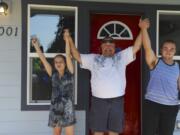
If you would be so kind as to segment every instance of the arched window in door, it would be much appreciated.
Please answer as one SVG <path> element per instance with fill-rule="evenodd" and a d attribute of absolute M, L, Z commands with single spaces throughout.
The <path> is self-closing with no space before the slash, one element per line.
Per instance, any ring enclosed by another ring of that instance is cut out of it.
<path fill-rule="evenodd" d="M 101 26 L 101 27 L 98 32 L 97 37 L 97 39 L 102 39 L 107 36 L 110 36 L 114 38 L 114 39 L 121 40 L 133 40 L 133 36 L 131 31 L 129 27 L 125 24 L 119 21 L 110 21 L 108 22 Z"/>

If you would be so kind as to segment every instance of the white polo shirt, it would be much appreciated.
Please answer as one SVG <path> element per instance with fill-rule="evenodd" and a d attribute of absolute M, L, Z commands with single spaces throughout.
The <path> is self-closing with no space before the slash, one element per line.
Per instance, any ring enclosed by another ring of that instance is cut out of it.
<path fill-rule="evenodd" d="M 126 66 L 134 60 L 133 56 L 133 52 L 132 47 L 127 48 L 117 53 L 112 57 L 105 57 L 101 55 L 97 54 L 81 54 L 81 62 L 82 60 L 81 68 L 87 69 L 91 71 L 91 83 L 92 95 L 96 97 L 103 98 L 112 98 L 122 96 L 125 94 L 126 80 Z"/>

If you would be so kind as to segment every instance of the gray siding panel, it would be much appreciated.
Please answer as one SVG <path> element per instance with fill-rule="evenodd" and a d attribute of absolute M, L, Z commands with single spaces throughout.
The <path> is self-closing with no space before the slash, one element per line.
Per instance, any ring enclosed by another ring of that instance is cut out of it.
<path fill-rule="evenodd" d="M 0 134 L 9 133 L 9 134 L 18 133 L 25 133 L 23 134 L 30 133 L 34 133 L 45 132 L 45 133 L 49 132 L 50 128 L 48 128 L 46 123 L 48 122 L 46 121 L 15 121 L 9 122 L 10 121 L 6 122 L 0 123 Z"/>
<path fill-rule="evenodd" d="M 50 134 L 52 133 L 52 129 L 47 126 L 48 120 L 48 111 L 30 112 L 22 112 L 14 110 L 15 111 L 9 111 L 3 110 L 5 111 L 1 111 L 0 122 L 0 135 L 4 135 L 19 134 L 19 135 L 24 134 L 29 134 L 33 135 L 40 134 Z M 83 111 L 79 111 L 77 112 L 76 113 L 77 119 L 77 123 L 75 126 L 75 133 L 78 135 L 84 135 L 85 131 L 85 112 Z M 12 130 L 9 130 L 10 129 Z"/>
<path fill-rule="evenodd" d="M 18 98 L 0 98 L 0 110 L 8 110 L 6 111 L 11 110 L 20 110 L 20 98 L 16 99 Z"/>
<path fill-rule="evenodd" d="M 3 98 L 19 98 L 20 99 L 21 98 L 21 94 L 19 90 L 19 86 L 0 86 L 0 91 L 1 95 L 0 93 L 0 99 Z"/>
<path fill-rule="evenodd" d="M 48 111 L 39 111 L 41 112 L 33 111 L 35 112 L 31 111 L 23 112 L 17 110 L 5 111 L 7 110 L 2 110 L 1 113 L 0 118 L 0 122 L 6 122 L 10 121 L 8 122 L 23 121 L 42 121 L 46 120 L 47 122 L 48 118 Z M 4 117 L 7 116 L 9 117 Z"/>

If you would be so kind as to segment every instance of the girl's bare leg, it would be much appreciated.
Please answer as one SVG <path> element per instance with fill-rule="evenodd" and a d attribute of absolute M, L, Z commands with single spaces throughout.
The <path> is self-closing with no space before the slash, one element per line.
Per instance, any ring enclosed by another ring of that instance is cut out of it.
<path fill-rule="evenodd" d="M 72 126 L 65 127 L 65 135 L 74 135 L 74 125 L 70 125 Z"/>
<path fill-rule="evenodd" d="M 55 127 L 53 130 L 53 135 L 61 135 L 61 128 L 59 127 Z"/>

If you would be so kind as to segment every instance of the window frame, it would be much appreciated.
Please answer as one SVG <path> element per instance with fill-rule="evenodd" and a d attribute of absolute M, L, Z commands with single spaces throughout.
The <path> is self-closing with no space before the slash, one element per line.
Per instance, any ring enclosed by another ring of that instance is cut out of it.
<path fill-rule="evenodd" d="M 73 11 L 75 19 L 74 17 L 75 23 L 74 21 L 75 26 L 74 27 L 75 33 L 74 38 L 76 47 L 79 47 L 77 46 L 78 32 L 78 7 L 76 6 L 69 6 L 53 5 L 35 4 L 28 4 L 27 7 L 27 45 L 26 50 L 27 48 L 26 55 L 26 75 L 26 95 L 25 99 L 22 95 L 21 99 L 22 98 L 21 102 L 27 102 L 25 103 L 20 103 L 23 105 L 25 104 L 26 107 L 21 106 L 22 110 L 26 110 L 28 109 L 26 108 L 31 108 L 27 110 L 33 110 L 34 110 L 32 106 L 48 106 L 50 105 L 50 100 L 42 100 L 48 102 L 35 103 L 31 103 L 30 100 L 30 90 L 31 88 L 31 93 L 32 91 L 31 87 L 30 87 L 32 82 L 31 81 L 30 77 L 32 72 L 31 73 L 32 68 L 29 66 L 31 66 L 30 61 L 31 63 L 31 58 L 38 58 L 38 55 L 35 53 L 30 52 L 30 22 L 31 12 L 32 8 L 38 8 L 38 10 L 44 9 L 48 10 L 49 9 L 53 9 L 63 11 Z M 75 84 L 74 89 L 75 98 L 74 102 L 76 106 L 77 104 L 77 98 L 78 93 L 77 88 L 77 76 L 78 72 L 77 67 L 77 62 L 75 62 L 75 71 L 74 75 L 75 81 L 74 79 Z M 57 54 L 61 54 L 65 55 L 65 53 L 44 53 L 44 55 L 48 58 L 52 58 Z M 41 107 L 43 108 L 45 107 Z"/>
<path fill-rule="evenodd" d="M 160 50 L 159 52 L 160 49 L 159 38 L 159 33 L 160 35 L 159 30 L 159 25 L 160 15 L 179 15 L 180 18 L 180 10 L 157 10 L 156 15 L 156 34 L 157 32 L 156 37 L 156 55 L 157 57 L 161 57 L 160 52 L 159 54 Z M 180 55 L 178 56 L 179 55 L 175 55 L 173 59 L 176 60 L 180 60 Z"/>
<path fill-rule="evenodd" d="M 117 34 L 120 36 L 118 37 L 114 37 L 112 36 L 114 39 L 121 40 L 133 40 L 133 36 L 132 32 L 128 26 L 124 23 L 120 21 L 110 21 L 102 25 L 100 29 L 98 31 L 97 35 L 97 39 L 102 39 L 106 37 L 102 37 L 101 34 L 101 33 L 104 28 L 105 32 L 107 30 L 108 31 L 107 34 L 109 32 L 109 37 L 110 35 L 111 37 L 110 33 L 111 35 L 112 33 L 111 33 L 105 28 L 110 25 L 114 25 L 114 30 L 116 29 L 116 25 L 120 25 L 125 28 L 123 30 L 124 33 L 124 30 L 127 30 L 129 35 L 129 37 L 121 37 L 121 35 L 119 35 L 123 32 L 121 31 L 120 33 L 114 33 L 113 34 Z M 117 31 L 113 31 L 115 32 Z"/>

